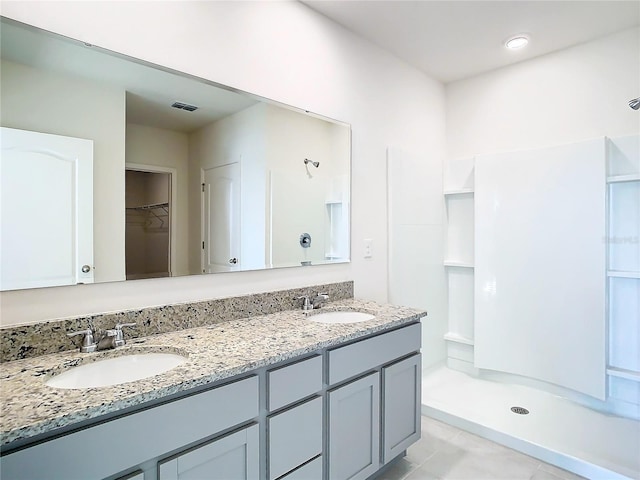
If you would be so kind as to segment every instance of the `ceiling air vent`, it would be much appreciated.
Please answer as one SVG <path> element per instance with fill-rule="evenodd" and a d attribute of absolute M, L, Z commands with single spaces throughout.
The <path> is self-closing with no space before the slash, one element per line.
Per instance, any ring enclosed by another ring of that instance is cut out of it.
<path fill-rule="evenodd" d="M 174 108 L 180 109 L 192 112 L 198 109 L 198 107 L 196 106 L 180 102 L 174 102 L 171 106 Z"/>

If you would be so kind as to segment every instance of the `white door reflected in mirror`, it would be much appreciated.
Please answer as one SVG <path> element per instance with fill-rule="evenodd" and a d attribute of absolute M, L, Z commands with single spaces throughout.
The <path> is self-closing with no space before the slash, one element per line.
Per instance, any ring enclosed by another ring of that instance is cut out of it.
<path fill-rule="evenodd" d="M 239 257 L 240 247 L 240 164 L 236 162 L 230 164 L 203 170 L 203 221 L 204 227 L 203 250 L 203 273 L 214 273 L 240 270 L 241 265 Z"/>
<path fill-rule="evenodd" d="M 87 283 L 93 283 L 93 144 L 91 140 L 41 133 L 2 127 L 1 132 L 2 151 L 0 159 L 1 199 L 1 273 L 0 290 L 7 290 Z"/>

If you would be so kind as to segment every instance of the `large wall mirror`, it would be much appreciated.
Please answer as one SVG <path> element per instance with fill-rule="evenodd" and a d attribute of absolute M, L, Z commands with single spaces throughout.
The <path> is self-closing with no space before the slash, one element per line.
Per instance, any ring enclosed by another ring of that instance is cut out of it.
<path fill-rule="evenodd" d="M 1 102 L 2 152 L 0 168 L 1 186 L 1 290 L 297 266 L 349 262 L 351 133 L 349 125 L 128 58 L 3 18 L 1 26 Z"/>

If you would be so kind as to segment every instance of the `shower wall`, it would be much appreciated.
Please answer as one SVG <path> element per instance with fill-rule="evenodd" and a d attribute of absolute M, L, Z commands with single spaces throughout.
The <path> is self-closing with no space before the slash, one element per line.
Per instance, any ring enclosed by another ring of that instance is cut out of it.
<path fill-rule="evenodd" d="M 518 374 L 566 387 L 602 400 L 606 399 L 605 378 L 606 357 L 605 274 L 606 267 L 605 220 L 605 138 L 547 148 L 478 156 L 475 160 L 475 234 L 474 367 Z"/>
<path fill-rule="evenodd" d="M 391 145 L 387 150 L 387 187 L 388 249 L 388 299 L 390 303 L 405 305 L 428 310 L 428 316 L 422 321 L 422 365 L 424 370 L 442 363 L 446 355 L 443 337 L 447 330 L 445 276 L 445 270 L 442 264 L 443 250 L 443 219 L 442 176 L 428 173 L 441 163 L 439 157 L 419 155 Z"/>

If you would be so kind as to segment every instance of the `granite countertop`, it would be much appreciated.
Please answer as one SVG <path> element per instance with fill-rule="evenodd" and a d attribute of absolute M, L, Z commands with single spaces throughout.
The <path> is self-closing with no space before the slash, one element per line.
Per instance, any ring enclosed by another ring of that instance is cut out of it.
<path fill-rule="evenodd" d="M 1 446 L 114 412 L 232 377 L 317 350 L 415 321 L 426 315 L 425 311 L 351 299 L 328 304 L 316 313 L 344 309 L 367 312 L 376 315 L 372 321 L 348 324 L 326 324 L 309 321 L 301 310 L 287 311 L 135 339 L 118 349 L 91 353 L 68 352 L 43 356 L 0 364 Z M 50 377 L 74 366 L 117 356 L 144 352 L 174 352 L 189 357 L 186 362 L 165 373 L 141 380 L 113 386 L 72 390 L 52 388 L 44 384 Z"/>

